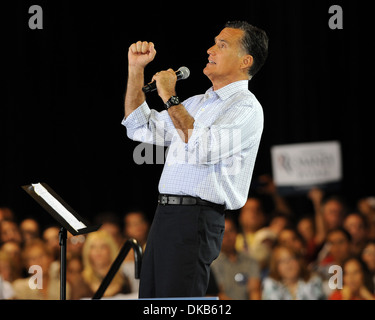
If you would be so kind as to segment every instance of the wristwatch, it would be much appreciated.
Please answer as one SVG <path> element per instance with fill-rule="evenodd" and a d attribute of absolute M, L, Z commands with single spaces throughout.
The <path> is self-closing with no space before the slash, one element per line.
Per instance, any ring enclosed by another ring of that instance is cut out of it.
<path fill-rule="evenodd" d="M 177 105 L 181 104 L 180 103 L 180 99 L 176 96 L 172 96 L 164 105 L 165 109 L 167 110 L 171 107 Z"/>

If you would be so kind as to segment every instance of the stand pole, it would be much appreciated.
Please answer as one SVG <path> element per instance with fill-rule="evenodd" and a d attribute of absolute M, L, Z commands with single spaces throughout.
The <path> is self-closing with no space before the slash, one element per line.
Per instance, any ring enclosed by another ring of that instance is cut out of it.
<path fill-rule="evenodd" d="M 101 284 L 98 289 L 95 293 L 92 299 L 101 299 L 109 285 L 118 271 L 122 263 L 126 257 L 132 247 L 134 251 L 135 261 L 134 259 L 135 265 L 135 278 L 138 279 L 140 278 L 140 274 L 142 257 L 142 249 L 138 243 L 135 239 L 131 238 L 125 242 L 120 251 L 117 257 L 111 266 L 107 274 L 104 278 Z"/>
<path fill-rule="evenodd" d="M 67 230 L 63 227 L 61 227 L 59 234 L 60 254 L 60 300 L 66 300 L 66 248 L 67 234 Z"/>

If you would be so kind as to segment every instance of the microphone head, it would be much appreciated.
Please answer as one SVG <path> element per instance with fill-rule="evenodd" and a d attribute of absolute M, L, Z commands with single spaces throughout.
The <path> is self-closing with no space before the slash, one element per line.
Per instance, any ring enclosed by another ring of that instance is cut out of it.
<path fill-rule="evenodd" d="M 186 67 L 180 67 L 178 70 L 182 75 L 181 79 L 187 79 L 190 75 L 190 70 Z"/>

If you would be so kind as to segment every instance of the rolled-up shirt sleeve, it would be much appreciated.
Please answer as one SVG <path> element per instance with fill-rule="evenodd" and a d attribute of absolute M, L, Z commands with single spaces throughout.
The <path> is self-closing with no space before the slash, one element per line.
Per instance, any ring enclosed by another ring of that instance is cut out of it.
<path fill-rule="evenodd" d="M 145 101 L 127 117 L 123 119 L 121 123 L 127 128 L 127 135 L 131 140 L 163 146 L 169 146 L 174 136 L 177 134 L 172 121 L 166 111 L 158 112 L 156 110 L 150 109 L 146 101 Z"/>

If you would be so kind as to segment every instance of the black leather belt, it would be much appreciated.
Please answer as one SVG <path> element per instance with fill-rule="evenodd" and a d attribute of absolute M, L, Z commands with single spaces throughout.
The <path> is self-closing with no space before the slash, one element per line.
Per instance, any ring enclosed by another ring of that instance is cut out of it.
<path fill-rule="evenodd" d="M 224 211 L 225 207 L 224 205 L 221 205 L 201 199 L 196 197 L 186 196 L 171 195 L 159 194 L 158 199 L 158 203 L 161 205 L 198 205 L 209 206 L 221 211 Z"/>

